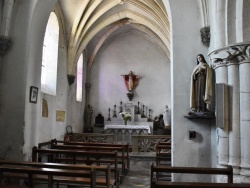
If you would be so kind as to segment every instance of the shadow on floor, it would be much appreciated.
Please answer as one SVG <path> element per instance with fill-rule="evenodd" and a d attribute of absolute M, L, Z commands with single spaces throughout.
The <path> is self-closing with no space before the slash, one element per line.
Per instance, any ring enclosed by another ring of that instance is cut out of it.
<path fill-rule="evenodd" d="M 130 170 L 126 177 L 125 177 L 123 182 L 120 186 L 120 188 L 138 188 L 136 187 L 150 188 L 150 168 L 152 163 L 156 163 L 154 159 L 136 158 L 131 158 L 130 165 Z"/>

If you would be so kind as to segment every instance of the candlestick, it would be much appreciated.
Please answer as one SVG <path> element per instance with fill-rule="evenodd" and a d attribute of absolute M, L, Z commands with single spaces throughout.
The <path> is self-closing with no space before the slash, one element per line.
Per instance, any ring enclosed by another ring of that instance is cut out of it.
<path fill-rule="evenodd" d="M 152 122 L 151 116 L 150 112 L 151 114 L 151 109 L 149 109 L 149 115 L 148 122 Z"/>
<path fill-rule="evenodd" d="M 114 112 L 113 117 L 117 117 L 116 112 L 116 105 L 114 105 Z"/>
<path fill-rule="evenodd" d="M 137 114 L 140 114 L 140 111 L 139 108 L 140 110 L 139 106 L 140 102 L 138 100 L 138 103 Z"/>
<path fill-rule="evenodd" d="M 109 110 L 108 117 L 107 121 L 111 121 L 110 114 L 110 109 L 109 107 L 108 112 Z"/>
<path fill-rule="evenodd" d="M 144 113 L 144 104 L 143 106 L 143 113 L 141 117 L 143 118 L 147 118 L 146 117 Z"/>
<path fill-rule="evenodd" d="M 122 100 L 120 103 L 120 112 L 121 114 L 123 110 L 122 109 Z"/>

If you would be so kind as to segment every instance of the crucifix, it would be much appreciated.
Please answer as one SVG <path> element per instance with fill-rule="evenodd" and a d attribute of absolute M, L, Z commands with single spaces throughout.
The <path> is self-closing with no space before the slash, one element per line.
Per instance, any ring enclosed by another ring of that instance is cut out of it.
<path fill-rule="evenodd" d="M 125 75 L 120 75 L 123 76 L 124 80 L 126 86 L 128 91 L 127 94 L 128 97 L 130 101 L 132 100 L 134 95 L 133 91 L 138 84 L 139 78 L 141 78 L 137 75 L 133 74 L 132 70 L 131 72 L 130 70 L 129 74 Z"/>

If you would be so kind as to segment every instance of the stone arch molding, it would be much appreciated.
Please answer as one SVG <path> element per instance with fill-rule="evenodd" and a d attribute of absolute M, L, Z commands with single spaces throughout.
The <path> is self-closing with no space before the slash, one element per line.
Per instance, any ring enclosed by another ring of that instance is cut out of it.
<path fill-rule="evenodd" d="M 160 42 L 162 44 L 158 45 L 164 50 L 167 49 L 166 54 L 169 54 L 170 42 L 169 38 L 170 34 L 170 30 L 167 13 L 164 9 L 164 5 L 161 1 L 155 0 L 136 1 L 132 0 L 114 0 L 103 3 L 100 1 L 94 1 L 88 0 L 83 2 L 81 2 L 78 7 L 78 11 L 74 19 L 68 42 L 68 76 L 75 77 L 75 69 L 77 61 L 79 57 L 82 52 L 87 46 L 90 41 L 101 31 L 110 26 L 112 27 L 109 31 L 105 33 L 106 36 L 101 37 L 102 41 L 98 43 L 96 48 L 90 53 L 92 54 L 89 60 L 93 62 L 93 58 L 98 51 L 105 42 L 108 37 L 120 27 L 122 27 L 124 20 L 128 20 L 126 24 L 140 25 L 148 29 L 144 29 L 137 27 L 138 31 L 142 31 L 152 39 L 156 43 Z M 116 12 L 114 13 L 110 15 L 110 12 Z M 123 3 L 125 5 L 123 8 Z M 167 47 L 162 47 L 164 45 Z"/>
<path fill-rule="evenodd" d="M 96 25 L 91 31 L 91 32 L 87 33 L 86 36 L 81 36 L 80 40 L 78 41 L 77 42 L 76 46 L 72 47 L 69 48 L 68 55 L 68 59 L 69 67 L 68 74 L 71 75 L 75 75 L 75 68 L 77 61 L 77 60 L 82 52 L 93 37 L 100 31 L 106 27 L 120 20 L 126 19 L 130 19 L 130 23 L 133 24 L 140 24 L 148 28 L 152 31 L 158 36 L 162 39 L 163 43 L 167 46 L 168 50 L 170 46 L 170 42 L 168 37 L 164 33 L 162 29 L 152 21 L 141 15 L 135 12 L 127 10 L 127 11 L 120 12 L 119 14 L 115 14 L 111 16 L 106 20 Z M 119 24 L 121 23 L 116 23 Z"/>
<path fill-rule="evenodd" d="M 120 27 L 124 24 L 126 24 L 127 21 L 124 22 L 126 23 L 121 23 L 120 21 L 117 23 L 104 34 L 99 41 L 95 47 L 89 59 L 88 64 L 88 70 L 89 72 L 91 68 L 98 53 L 98 51 L 100 51 L 102 46 L 108 43 L 116 38 L 124 35 L 128 33 L 128 32 L 118 34 L 118 36 L 114 36 L 110 39 L 107 38 Z M 133 25 L 139 29 L 137 30 L 133 30 L 129 32 L 135 32 L 147 38 L 154 43 L 157 47 L 161 49 L 166 56 L 169 61 L 170 58 L 169 49 L 165 46 L 161 40 L 150 30 L 144 26 L 135 24 Z"/>

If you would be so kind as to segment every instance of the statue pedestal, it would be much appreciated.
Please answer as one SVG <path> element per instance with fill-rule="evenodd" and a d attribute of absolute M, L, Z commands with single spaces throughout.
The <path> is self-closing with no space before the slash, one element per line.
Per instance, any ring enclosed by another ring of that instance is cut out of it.
<path fill-rule="evenodd" d="M 183 116 L 186 118 L 191 119 L 214 119 L 215 117 L 213 112 L 208 111 L 204 112 L 200 112 L 190 111 L 187 116 Z"/>

